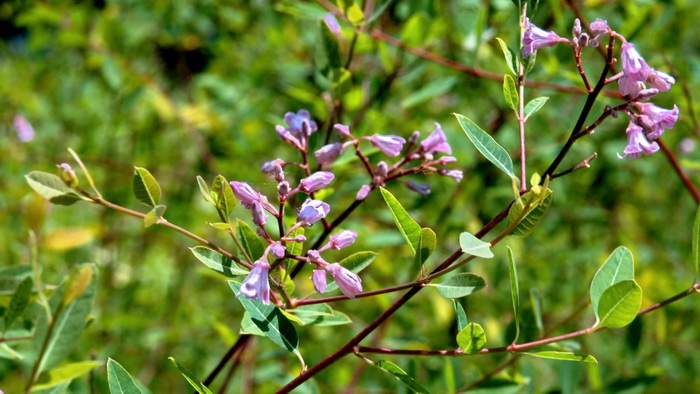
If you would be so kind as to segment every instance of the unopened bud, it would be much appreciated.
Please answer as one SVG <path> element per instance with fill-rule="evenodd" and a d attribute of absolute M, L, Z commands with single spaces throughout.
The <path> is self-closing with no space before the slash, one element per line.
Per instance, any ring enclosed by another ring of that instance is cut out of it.
<path fill-rule="evenodd" d="M 409 140 L 409 144 L 411 145 L 415 145 L 418 141 L 420 137 L 420 132 L 418 131 L 414 131 L 412 135 L 410 136 Z"/>
<path fill-rule="evenodd" d="M 375 175 L 378 177 L 384 178 L 387 176 L 388 172 L 388 168 L 387 164 L 383 161 L 382 161 L 380 162 L 379 162 L 375 170 Z"/>
<path fill-rule="evenodd" d="M 65 185 L 71 188 L 75 188 L 79 185 L 79 181 L 74 171 L 70 165 L 66 163 L 62 163 L 57 165 L 56 165 L 61 179 Z"/>
<path fill-rule="evenodd" d="M 278 190 L 278 194 L 281 196 L 286 196 L 288 193 L 289 195 L 290 188 L 289 183 L 286 181 L 284 181 L 279 183 L 277 188 Z"/>
<path fill-rule="evenodd" d="M 643 101 L 644 101 L 648 100 L 659 93 L 659 90 L 654 88 L 649 88 L 651 89 L 645 89 L 640 91 L 637 97 L 638 100 Z"/>
<path fill-rule="evenodd" d="M 588 46 L 590 36 L 586 33 L 584 33 L 579 36 L 577 41 L 578 41 L 579 46 L 584 47 Z"/>
<path fill-rule="evenodd" d="M 573 32 L 573 37 L 575 38 L 581 35 L 582 30 L 580 21 L 577 17 L 574 22 L 573 29 L 572 34 Z"/>

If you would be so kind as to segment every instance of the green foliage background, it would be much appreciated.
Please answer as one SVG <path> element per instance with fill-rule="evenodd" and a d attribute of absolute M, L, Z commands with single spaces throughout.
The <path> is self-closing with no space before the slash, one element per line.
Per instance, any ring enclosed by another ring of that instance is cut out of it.
<path fill-rule="evenodd" d="M 275 186 L 258 171 L 262 162 L 276 158 L 298 159 L 273 131 L 285 113 L 307 107 L 323 129 L 329 118 L 329 84 L 322 74 L 324 58 L 318 21 L 326 11 L 315 2 L 238 0 L 46 2 L 12 0 L 0 3 L 0 246 L 1 268 L 29 263 L 28 231 L 37 232 L 44 281 L 56 285 L 78 264 L 92 261 L 100 271 L 93 317 L 70 360 L 113 358 L 154 392 L 185 392 L 190 389 L 167 358 L 171 356 L 203 379 L 237 337 L 243 309 L 225 282 L 201 266 L 186 247 L 195 245 L 176 233 L 88 204 L 52 206 L 29 189 L 23 175 L 33 170 L 53 171 L 54 163 L 69 162 L 68 146 L 79 152 L 107 200 L 145 212 L 130 192 L 134 165 L 148 168 L 162 186 L 167 219 L 234 250 L 229 239 L 206 223 L 219 220 L 198 193 L 196 174 L 210 181 L 219 173 L 272 194 Z M 492 347 L 510 344 L 513 328 L 506 246 L 513 248 L 518 263 L 521 293 L 535 291 L 541 296 L 546 329 L 575 311 L 587 297 L 590 278 L 614 247 L 625 244 L 635 255 L 636 278 L 644 290 L 644 307 L 686 289 L 693 278 L 690 240 L 695 204 L 661 153 L 631 161 L 615 157 L 625 146 L 625 117 L 610 120 L 574 147 L 561 169 L 571 167 L 597 151 L 592 167 L 553 182 L 554 201 L 541 225 L 526 239 L 511 239 L 495 248 L 496 259 L 474 261 L 468 269 L 486 278 L 487 288 L 463 301 L 469 320 L 482 324 Z M 440 121 L 466 175 L 460 184 L 436 175 L 413 180 L 432 183 L 433 194 L 423 199 L 396 183 L 389 187 L 420 224 L 435 229 L 439 246 L 430 266 L 456 250 L 460 231 L 476 231 L 512 199 L 511 182 L 480 156 L 463 135 L 451 112 L 469 115 L 517 158 L 517 124 L 502 97 L 501 83 L 475 78 L 403 52 L 362 33 L 357 38 L 348 89 L 342 97 L 344 124 L 358 119 L 355 135 L 428 133 Z M 602 332 L 571 345 L 598 358 L 599 366 L 524 358 L 489 384 L 531 391 L 681 391 L 699 384 L 697 299 L 692 297 L 639 319 L 626 328 Z M 693 145 L 699 134 L 695 93 L 700 84 L 697 31 L 698 7 L 692 1 L 575 1 L 589 22 L 598 16 L 636 45 L 651 66 L 675 75 L 677 86 L 654 101 L 667 109 L 677 103 L 682 113 L 677 126 L 663 136 L 693 180 L 698 179 L 699 151 L 679 147 Z M 374 24 L 390 35 L 464 64 L 500 73 L 507 71 L 495 36 L 517 46 L 517 11 L 510 1 L 458 0 L 446 2 L 395 0 Z M 361 232 L 353 251 L 377 250 L 380 256 L 362 275 L 366 290 L 412 281 L 416 273 L 410 254 L 377 192 L 343 226 Z M 388 322 L 379 345 L 386 348 L 455 349 L 456 321 L 451 303 L 427 288 Z M 547 106 L 528 122 L 529 170 L 543 172 L 567 136 L 583 104 L 583 96 L 530 88 L 527 97 L 550 96 Z M 434 393 L 465 386 L 509 356 L 495 355 L 457 358 L 390 358 Z M 396 293 L 333 305 L 354 319 L 350 326 L 298 328 L 302 352 L 311 366 L 332 352 L 391 304 Z M 297 361 L 261 337 L 230 385 L 233 393 L 251 378 L 257 392 L 270 392 L 299 374 Z M 580 80 L 566 47 L 541 50 L 530 79 L 580 86 Z M 565 0 L 542 2 L 533 23 L 568 37 L 575 16 Z M 334 192 L 327 198 L 336 214 L 349 203 L 365 180 L 350 162 L 338 166 Z M 348 356 L 304 387 L 330 393 L 348 384 L 361 360 Z M 0 388 L 9 393 L 24 387 L 27 365 L 0 359 Z M 378 371 L 366 368 L 356 388 L 367 391 L 396 390 L 398 382 Z M 37 131 L 34 141 L 20 143 L 12 126 L 12 117 L 23 113 Z M 590 326 L 595 319 L 590 308 L 556 331 L 563 333 Z M 97 368 L 90 381 L 99 393 L 106 391 L 106 371 Z M 340 52 L 345 60 L 354 31 L 345 22 Z M 592 50 L 586 61 L 592 75 L 601 68 L 601 59 Z M 89 383 L 84 379 L 73 382 L 70 392 L 89 392 Z M 604 97 L 592 114 L 618 101 Z M 536 333 L 526 328 L 520 340 L 533 339 Z M 12 288 L 0 288 L 5 306 Z M 236 214 L 249 221 L 249 213 L 238 207 Z M 297 286 L 311 289 L 303 274 Z"/>

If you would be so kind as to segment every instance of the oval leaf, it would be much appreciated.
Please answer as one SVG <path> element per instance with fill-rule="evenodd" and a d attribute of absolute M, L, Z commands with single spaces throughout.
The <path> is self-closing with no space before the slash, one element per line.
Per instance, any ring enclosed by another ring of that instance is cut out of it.
<path fill-rule="evenodd" d="M 107 371 L 109 388 L 111 394 L 142 394 L 143 392 L 136 383 L 134 378 L 117 362 L 109 357 L 107 364 Z"/>
<path fill-rule="evenodd" d="M 519 99 L 518 91 L 513 78 L 511 75 L 506 74 L 504 77 L 503 86 L 503 92 L 505 100 L 508 105 L 512 110 L 516 111 L 518 107 Z"/>
<path fill-rule="evenodd" d="M 222 217 L 222 220 L 228 220 L 236 205 L 237 201 L 231 187 L 226 178 L 219 174 L 214 180 L 212 184 L 212 190 L 211 194 L 215 205 Z"/>
<path fill-rule="evenodd" d="M 454 113 L 461 127 L 471 142 L 483 156 L 501 170 L 507 174 L 512 178 L 515 178 L 512 160 L 505 149 L 500 145 L 486 132 L 480 128 L 472 121 L 463 115 Z"/>
<path fill-rule="evenodd" d="M 209 202 L 214 203 L 213 199 L 212 198 L 208 187 L 205 180 L 200 176 L 198 174 L 196 178 L 199 188 L 200 192 L 203 197 L 205 201 Z"/>
<path fill-rule="evenodd" d="M 237 227 L 239 240 L 248 256 L 252 259 L 251 263 L 261 257 L 264 252 L 265 248 L 256 232 L 245 222 L 237 218 Z"/>
<path fill-rule="evenodd" d="M 298 355 L 298 338 L 294 327 L 287 317 L 285 317 L 277 307 L 273 305 L 265 305 L 258 300 L 251 300 L 243 296 L 237 298 L 249 314 L 252 321 L 263 333 L 275 343 L 281 347 Z M 228 281 L 230 286 L 238 296 L 241 284 L 234 281 Z"/>
<path fill-rule="evenodd" d="M 552 202 L 552 193 L 551 189 L 542 190 L 541 188 L 537 189 L 533 188 L 532 190 L 520 197 L 520 202 L 512 204 L 508 214 L 507 221 L 508 226 L 516 220 L 520 220 L 517 226 L 512 230 L 511 234 L 520 237 L 524 237 L 528 235 L 533 231 L 537 224 L 541 221 Z M 523 213 L 526 208 L 527 212 Z"/>
<path fill-rule="evenodd" d="M 466 326 L 468 323 L 468 321 L 466 313 L 463 307 L 458 301 L 454 300 L 453 300 L 455 308 L 455 311 L 457 318 L 458 327 L 459 331 L 463 330 Z"/>
<path fill-rule="evenodd" d="M 64 383 L 68 383 L 77 378 L 85 374 L 97 366 L 103 365 L 103 361 L 85 361 L 81 362 L 72 363 L 59 367 L 47 372 L 49 380 L 44 383 L 38 384 L 32 387 L 32 392 L 38 391 L 57 386 Z"/>
<path fill-rule="evenodd" d="M 133 188 L 134 194 L 138 201 L 150 207 L 155 207 L 158 203 L 161 195 L 161 191 L 160 187 L 155 179 L 147 169 L 140 167 L 135 167 L 133 182 Z"/>
<path fill-rule="evenodd" d="M 381 193 L 386 203 L 390 210 L 396 224 L 399 230 L 409 245 L 415 255 L 418 245 L 421 235 L 422 229 L 411 217 L 395 197 L 387 190 L 383 188 L 380 188 Z"/>
<path fill-rule="evenodd" d="M 5 323 L 5 329 L 7 330 L 15 320 L 23 314 L 30 302 L 33 286 L 33 281 L 32 277 L 25 277 L 16 288 L 4 317 Z"/>
<path fill-rule="evenodd" d="M 490 258 L 494 257 L 494 255 L 490 248 L 492 244 L 482 241 L 472 234 L 467 232 L 463 232 L 465 233 L 460 234 L 460 246 L 463 252 L 472 255 L 479 257 L 486 258 Z"/>
<path fill-rule="evenodd" d="M 419 384 L 409 375 L 399 367 L 395 364 L 389 361 L 385 360 L 381 360 L 373 364 L 378 368 L 392 375 L 398 379 L 402 383 L 411 390 L 416 393 L 430 393 Z"/>
<path fill-rule="evenodd" d="M 436 247 L 436 234 L 432 229 L 428 228 L 422 228 L 420 237 L 417 249 L 419 252 L 415 256 L 416 264 L 420 269 L 434 251 Z"/>
<path fill-rule="evenodd" d="M 484 348 L 487 341 L 485 333 L 482 327 L 476 323 L 470 323 L 462 330 L 461 330 L 457 336 L 457 343 L 464 353 L 469 354 L 478 352 Z"/>
<path fill-rule="evenodd" d="M 208 267 L 221 274 L 227 277 L 233 277 L 241 275 L 247 275 L 250 271 L 240 268 L 234 261 L 219 253 L 203 246 L 195 246 L 190 249 L 196 258 Z"/>
<path fill-rule="evenodd" d="M 591 283 L 590 292 L 590 299 L 597 319 L 600 321 L 599 306 L 599 302 L 604 291 L 610 287 L 622 281 L 634 279 L 634 265 L 632 253 L 626 247 L 617 247 L 611 254 L 595 274 Z"/>
<path fill-rule="evenodd" d="M 518 75 L 516 71 L 518 68 L 517 61 L 518 57 L 512 49 L 501 39 L 497 37 L 496 39 L 502 51 L 508 68 L 513 75 Z"/>
<path fill-rule="evenodd" d="M 642 295 L 641 287 L 634 280 L 624 280 L 610 287 L 603 292 L 598 307 L 601 325 L 610 328 L 618 328 L 626 326 L 634 320 L 641 307 Z"/>
<path fill-rule="evenodd" d="M 429 285 L 437 288 L 439 294 L 445 298 L 458 298 L 470 295 L 482 289 L 485 285 L 484 279 L 478 275 L 471 273 L 461 273 L 452 277 L 441 283 Z"/>
<path fill-rule="evenodd" d="M 530 356 L 542 358 L 562 360 L 571 361 L 575 361 L 587 363 L 598 363 L 594 357 L 590 355 L 581 354 L 569 352 L 551 351 L 543 351 L 539 352 L 522 352 L 517 354 L 522 354 Z"/>
<path fill-rule="evenodd" d="M 144 227 L 147 228 L 155 224 L 159 223 L 163 218 L 164 213 L 167 207 L 164 205 L 157 205 L 145 215 L 144 220 Z"/>
<path fill-rule="evenodd" d="M 193 373 L 183 366 L 176 362 L 176 361 L 173 357 L 169 357 L 169 359 L 175 366 L 179 370 L 182 375 L 199 394 L 212 394 L 210 390 L 195 377 Z"/>
<path fill-rule="evenodd" d="M 26 175 L 25 178 L 32 189 L 37 193 L 52 203 L 60 205 L 70 205 L 82 199 L 71 189 L 56 175 L 39 171 L 33 171 Z"/>
<path fill-rule="evenodd" d="M 548 101 L 549 97 L 543 97 L 538 97 L 528 102 L 525 107 L 524 110 L 525 119 L 529 118 L 529 116 L 535 113 L 541 109 L 545 104 Z"/>

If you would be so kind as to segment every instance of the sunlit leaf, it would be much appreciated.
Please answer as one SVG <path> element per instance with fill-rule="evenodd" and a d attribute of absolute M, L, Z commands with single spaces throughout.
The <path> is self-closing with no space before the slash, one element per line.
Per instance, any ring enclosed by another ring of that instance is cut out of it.
<path fill-rule="evenodd" d="M 599 302 L 598 309 L 600 320 L 600 325 L 610 328 L 618 328 L 626 326 L 634 320 L 641 307 L 642 295 L 641 287 L 633 280 L 625 280 L 615 284 L 604 291 Z"/>
<path fill-rule="evenodd" d="M 193 373 L 183 366 L 178 363 L 173 357 L 167 358 L 172 362 L 182 375 L 199 394 L 211 394 L 211 391 L 195 377 Z"/>
<path fill-rule="evenodd" d="M 512 249 L 507 246 L 508 252 L 510 285 L 511 289 L 512 300 L 512 304 L 514 312 L 514 316 L 516 327 L 516 333 L 514 338 L 513 343 L 516 343 L 518 339 L 520 331 L 520 307 L 519 286 L 519 282 L 518 278 L 517 269 Z"/>
<path fill-rule="evenodd" d="M 466 327 L 459 332 L 457 336 L 457 343 L 464 353 L 469 354 L 478 352 L 484 348 L 487 342 L 485 333 L 482 327 L 476 323 L 469 323 Z"/>
<path fill-rule="evenodd" d="M 237 221 L 238 236 L 241 243 L 248 256 L 255 260 L 259 259 L 263 255 L 265 248 L 260 238 L 254 230 L 245 222 L 239 219 Z"/>
<path fill-rule="evenodd" d="M 135 167 L 133 182 L 133 192 L 138 201 L 150 207 L 155 207 L 159 202 L 161 195 L 161 189 L 153 175 L 146 169 L 141 167 Z"/>
<path fill-rule="evenodd" d="M 549 97 L 543 97 L 538 97 L 530 101 L 525 105 L 524 110 L 524 114 L 526 119 L 533 114 L 540 110 L 545 104 L 548 101 Z"/>
<path fill-rule="evenodd" d="M 160 222 L 163 218 L 164 213 L 166 210 L 166 205 L 157 205 L 145 215 L 144 220 L 144 227 L 148 228 L 149 227 Z"/>
<path fill-rule="evenodd" d="M 517 110 L 519 103 L 519 98 L 517 88 L 514 80 L 511 75 L 504 75 L 503 88 L 503 94 L 506 102 L 511 109 L 515 111 Z"/>
<path fill-rule="evenodd" d="M 503 53 L 505 60 L 507 66 L 509 70 L 513 75 L 517 75 L 517 71 L 518 67 L 517 63 L 518 61 L 518 57 L 515 53 L 502 39 L 497 37 L 496 39 Z"/>
<path fill-rule="evenodd" d="M 47 200 L 54 204 L 63 205 L 70 205 L 81 199 L 81 197 L 71 189 L 56 175 L 39 171 L 33 171 L 26 175 L 25 178 L 32 189 Z"/>
<path fill-rule="evenodd" d="M 552 201 L 552 193 L 551 189 L 543 189 L 538 186 L 537 190 L 535 187 L 527 193 L 521 196 L 520 202 L 514 202 L 509 211 L 507 219 L 508 226 L 520 218 L 518 225 L 512 230 L 511 234 L 520 237 L 524 237 L 530 234 L 545 215 Z"/>
<path fill-rule="evenodd" d="M 464 329 L 468 323 L 468 321 L 466 313 L 463 307 L 457 300 L 453 300 L 455 309 L 456 317 L 457 315 L 458 330 L 460 331 Z"/>
<path fill-rule="evenodd" d="M 415 254 L 415 261 L 417 266 L 420 267 L 424 264 L 433 252 L 435 250 L 437 241 L 435 232 L 429 228 L 421 228 L 421 235 L 417 247 L 418 253 Z"/>
<path fill-rule="evenodd" d="M 490 248 L 491 248 L 491 244 L 487 242 L 482 241 L 472 234 L 467 232 L 460 233 L 460 246 L 463 252 L 467 254 L 472 255 L 479 257 L 486 258 L 492 258 L 494 255 Z"/>
<path fill-rule="evenodd" d="M 108 383 L 111 394 L 142 394 L 143 392 L 136 383 L 134 378 L 117 362 L 109 357 L 107 364 Z"/>
<path fill-rule="evenodd" d="M 84 293 L 88 286 L 92 283 L 94 272 L 93 268 L 90 266 L 82 266 L 78 271 L 72 279 L 68 288 L 64 294 L 63 298 L 63 302 L 67 304 L 70 303 Z"/>
<path fill-rule="evenodd" d="M 395 364 L 389 361 L 385 360 L 380 360 L 373 364 L 378 368 L 394 376 L 395 377 L 408 388 L 412 391 L 416 393 L 430 393 L 419 384 L 409 375 L 402 369 Z"/>
<path fill-rule="evenodd" d="M 590 288 L 590 295 L 591 303 L 597 319 L 600 321 L 599 304 L 600 299 L 605 290 L 619 282 L 634 279 L 634 263 L 632 254 L 626 247 L 617 247 L 598 270 L 594 276 Z"/>
<path fill-rule="evenodd" d="M 202 246 L 195 246 L 190 249 L 196 258 L 208 267 L 221 274 L 227 277 L 233 277 L 241 275 L 247 275 L 249 271 L 240 267 L 232 260 L 223 255 L 218 252 Z"/>
<path fill-rule="evenodd" d="M 522 354 L 530 356 L 542 358 L 562 360 L 571 361 L 575 361 L 587 363 L 593 363 L 597 364 L 597 360 L 593 356 L 584 354 L 579 354 L 570 352 L 550 351 L 542 351 L 538 352 L 520 352 L 517 354 Z"/>
<path fill-rule="evenodd" d="M 211 193 L 206 182 L 201 176 L 197 175 L 196 179 L 199 187 L 200 192 L 203 197 L 205 201 L 214 203 L 213 199 L 212 198 Z"/>
<path fill-rule="evenodd" d="M 515 178 L 512 160 L 505 149 L 500 145 L 485 131 L 478 126 L 471 120 L 463 115 L 454 113 L 461 127 L 471 142 L 484 157 L 512 178 Z"/>
<path fill-rule="evenodd" d="M 390 211 L 399 230 L 409 245 L 415 255 L 422 230 L 420 226 L 412 219 L 405 209 L 395 197 L 387 190 L 383 188 L 380 188 L 381 193 Z"/>
<path fill-rule="evenodd" d="M 61 366 L 47 372 L 48 378 L 32 387 L 32 392 L 46 389 L 52 387 L 54 387 L 66 382 L 70 382 L 75 379 L 87 373 L 91 370 L 98 366 L 103 365 L 103 361 L 82 361 Z"/>
<path fill-rule="evenodd" d="M 437 288 L 438 292 L 442 297 L 449 298 L 458 298 L 467 296 L 481 290 L 485 285 L 484 279 L 478 275 L 471 273 L 461 273 L 447 279 L 444 282 L 436 284 L 429 285 Z"/>

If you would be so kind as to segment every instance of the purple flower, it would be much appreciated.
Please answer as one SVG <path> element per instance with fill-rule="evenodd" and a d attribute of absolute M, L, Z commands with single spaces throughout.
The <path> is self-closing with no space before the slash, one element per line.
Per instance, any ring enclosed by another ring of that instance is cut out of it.
<path fill-rule="evenodd" d="M 326 289 L 327 285 L 326 278 L 326 272 L 323 270 L 314 270 L 311 278 L 314 285 L 315 290 L 319 293 L 324 293 Z"/>
<path fill-rule="evenodd" d="M 607 24 L 607 21 L 601 19 L 597 19 L 590 24 L 590 30 L 594 36 L 589 42 L 590 47 L 596 47 L 599 45 L 599 41 L 602 36 L 610 32 L 611 30 Z"/>
<path fill-rule="evenodd" d="M 248 184 L 244 182 L 231 181 L 230 184 L 232 188 L 234 194 L 244 208 L 251 209 L 256 202 L 261 203 L 264 198 L 261 194 L 256 191 Z"/>
<path fill-rule="evenodd" d="M 430 184 L 419 184 L 412 181 L 408 181 L 405 183 L 408 188 L 419 193 L 422 197 L 426 197 L 430 194 L 431 190 L 430 188 Z"/>
<path fill-rule="evenodd" d="M 406 142 L 404 138 L 396 136 L 390 135 L 386 136 L 384 135 L 374 134 L 370 139 L 373 145 L 380 149 L 384 153 L 392 157 L 398 156 L 403 148 L 403 144 Z"/>
<path fill-rule="evenodd" d="M 284 117 L 285 122 L 289 125 L 287 130 L 295 137 L 302 140 L 302 136 L 307 137 L 318 130 L 317 125 L 311 118 L 309 111 L 302 109 L 295 114 L 292 112 L 287 112 Z"/>
<path fill-rule="evenodd" d="M 545 31 L 529 22 L 529 17 L 526 20 L 526 29 L 523 35 L 522 45 L 523 47 L 523 57 L 527 57 L 540 48 L 548 46 L 553 46 L 561 42 L 569 42 L 567 40 L 550 31 L 549 32 Z"/>
<path fill-rule="evenodd" d="M 463 171 L 459 170 L 453 170 L 441 169 L 437 172 L 441 175 L 446 176 L 451 178 L 456 182 L 460 182 L 463 178 Z"/>
<path fill-rule="evenodd" d="M 369 194 L 371 191 L 371 189 L 369 185 L 363 185 L 359 190 L 356 195 L 356 200 L 362 201 L 362 200 L 366 199 Z"/>
<path fill-rule="evenodd" d="M 261 203 L 256 201 L 257 202 L 253 202 L 252 211 L 252 215 L 254 224 L 260 227 L 264 226 L 267 220 L 267 214 Z"/>
<path fill-rule="evenodd" d="M 286 247 L 280 242 L 276 242 L 270 245 L 271 254 L 277 259 L 282 258 L 285 256 L 286 252 Z"/>
<path fill-rule="evenodd" d="M 621 94 L 628 95 L 636 96 L 645 87 L 644 83 L 647 79 L 652 70 L 636 49 L 633 44 L 626 42 L 621 46 L 621 57 L 622 67 L 624 75 L 618 81 Z"/>
<path fill-rule="evenodd" d="M 668 129 L 673 128 L 678 118 L 678 108 L 675 104 L 673 109 L 669 110 L 662 108 L 650 103 L 637 103 L 636 106 L 640 109 L 641 115 L 639 116 L 640 122 L 647 130 L 647 137 L 650 139 L 657 139 L 663 134 L 664 128 Z"/>
<path fill-rule="evenodd" d="M 442 129 L 440 124 L 436 122 L 436 128 L 426 139 L 421 142 L 422 149 L 426 152 L 441 152 L 447 154 L 451 154 L 452 151 L 450 146 L 447 142 L 446 137 Z"/>
<path fill-rule="evenodd" d="M 629 156 L 632 160 L 640 157 L 644 154 L 649 155 L 659 150 L 659 146 L 656 142 L 650 143 L 644 134 L 644 129 L 635 122 L 632 119 L 626 131 L 628 138 L 628 143 L 624 150 L 624 156 L 617 155 L 621 159 Z"/>
<path fill-rule="evenodd" d="M 648 77 L 648 81 L 651 87 L 657 89 L 662 92 L 664 91 L 668 91 L 675 82 L 675 79 L 671 76 L 663 72 L 652 69 Z"/>
<path fill-rule="evenodd" d="M 326 187 L 334 179 L 334 175 L 332 173 L 325 171 L 318 171 L 305 178 L 300 181 L 299 189 L 305 193 L 312 193 Z"/>
<path fill-rule="evenodd" d="M 320 251 L 311 249 L 307 251 L 307 255 L 309 259 L 310 262 L 316 264 L 325 263 L 325 261 L 320 255 Z"/>
<path fill-rule="evenodd" d="M 339 35 L 341 31 L 340 27 L 336 18 L 333 14 L 329 12 L 324 15 L 323 20 L 328 27 L 331 32 L 336 35 Z"/>
<path fill-rule="evenodd" d="M 348 138 L 352 138 L 352 136 L 349 130 L 349 126 L 338 123 L 334 125 L 334 129 L 341 137 Z"/>
<path fill-rule="evenodd" d="M 350 298 L 355 298 L 356 294 L 362 291 L 361 279 L 358 275 L 347 269 L 337 263 L 333 263 L 323 267 L 335 280 L 343 294 Z"/>
<path fill-rule="evenodd" d="M 13 125 L 16 131 L 17 136 L 20 141 L 24 143 L 28 142 L 34 139 L 35 135 L 35 131 L 32 126 L 29 122 L 24 116 L 20 115 L 16 115 L 13 119 Z"/>
<path fill-rule="evenodd" d="M 276 128 L 277 133 L 279 134 L 283 141 L 287 142 L 296 148 L 302 151 L 303 147 L 298 137 L 295 136 L 290 130 L 283 127 L 284 126 L 277 125 Z"/>
<path fill-rule="evenodd" d="M 271 266 L 265 261 L 259 260 L 254 263 L 253 267 L 248 276 L 244 280 L 240 289 L 239 296 L 242 295 L 249 299 L 259 299 L 263 304 L 268 305 L 269 301 L 270 291 L 268 279 L 268 274 Z"/>
<path fill-rule="evenodd" d="M 265 162 L 261 168 L 261 171 L 266 174 L 272 176 L 279 182 L 284 181 L 284 174 L 283 165 L 286 163 L 280 159 L 276 159 L 271 161 Z"/>
<path fill-rule="evenodd" d="M 322 219 L 327 215 L 330 210 L 330 206 L 322 201 L 313 199 L 307 199 L 302 205 L 297 216 L 297 220 L 303 227 L 307 227 L 318 221 Z"/>
<path fill-rule="evenodd" d="M 315 152 L 315 155 L 319 164 L 323 165 L 327 165 L 332 163 L 343 151 L 343 144 L 339 142 L 335 142 L 324 146 L 320 149 Z"/>
<path fill-rule="evenodd" d="M 349 230 L 343 230 L 337 234 L 330 237 L 329 242 L 330 248 L 335 250 L 339 250 L 348 246 L 352 245 L 355 241 L 358 235 L 357 231 Z"/>
<path fill-rule="evenodd" d="M 279 183 L 277 188 L 279 196 L 286 196 L 288 195 L 290 191 L 290 187 L 288 182 L 286 181 L 284 181 Z"/>

